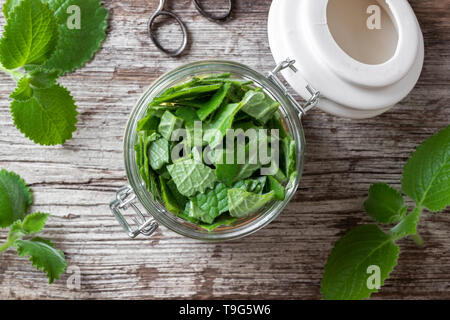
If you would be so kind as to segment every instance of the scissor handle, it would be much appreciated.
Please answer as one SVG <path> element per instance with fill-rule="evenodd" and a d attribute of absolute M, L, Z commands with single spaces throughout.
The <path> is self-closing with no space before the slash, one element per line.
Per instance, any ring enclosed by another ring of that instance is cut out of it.
<path fill-rule="evenodd" d="M 222 22 L 227 20 L 230 16 L 232 11 L 232 0 L 228 0 L 229 5 L 228 10 L 225 14 L 218 16 L 214 16 L 204 10 L 202 6 L 199 1 L 200 0 L 193 0 L 194 4 L 196 8 L 203 16 L 212 21 L 217 21 Z"/>
<path fill-rule="evenodd" d="M 157 11 L 152 15 L 148 21 L 148 33 L 150 38 L 157 48 L 161 51 L 172 57 L 179 56 L 185 49 L 187 45 L 187 41 L 188 35 L 187 30 L 183 22 L 178 16 L 171 12 L 163 10 L 163 1 L 162 1 Z M 182 43 L 178 49 L 172 50 L 165 49 L 159 42 L 156 37 L 152 28 L 155 21 L 158 16 L 168 16 L 172 18 L 177 22 L 181 29 L 183 35 L 183 39 Z"/>

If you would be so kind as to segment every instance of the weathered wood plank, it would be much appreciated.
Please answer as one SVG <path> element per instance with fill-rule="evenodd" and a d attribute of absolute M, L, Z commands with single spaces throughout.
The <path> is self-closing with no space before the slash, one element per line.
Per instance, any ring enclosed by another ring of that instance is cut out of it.
<path fill-rule="evenodd" d="M 116 189 L 126 183 L 122 155 L 122 136 L 129 112 L 140 95 L 150 83 L 164 72 L 185 63 L 207 58 L 236 60 L 263 72 L 272 68 L 274 63 L 267 43 L 266 24 L 270 1 L 237 0 L 232 20 L 225 24 L 214 24 L 199 16 L 190 1 L 169 1 L 174 11 L 180 14 L 188 26 L 192 40 L 188 53 L 177 59 L 167 58 L 157 51 L 147 38 L 146 21 L 157 5 L 157 0 L 104 1 L 111 12 L 109 34 L 103 48 L 86 67 L 64 78 L 61 82 L 70 88 L 78 103 L 80 112 L 78 129 L 73 139 L 63 146 L 50 148 L 35 145 L 23 137 L 12 125 L 8 97 L 15 84 L 5 75 L 0 73 L 0 167 L 17 172 L 32 186 L 35 197 L 35 209 L 53 213 L 44 235 L 50 237 L 66 254 L 70 265 L 81 268 L 81 290 L 71 290 L 66 287 L 67 274 L 49 287 L 43 275 L 10 251 L 0 255 L 0 298 L 40 299 L 63 298 L 252 298 L 320 298 L 319 287 L 324 264 L 335 240 L 352 227 L 370 221 L 361 208 L 371 182 L 383 180 L 399 187 L 403 164 L 417 145 L 432 134 L 449 123 L 450 20 L 443 14 L 450 12 L 450 1 L 424 0 L 411 1 L 423 28 L 426 45 L 426 59 L 422 76 L 415 90 L 392 111 L 374 119 L 357 121 L 337 118 L 315 110 L 304 120 L 304 128 L 308 144 L 305 171 L 300 188 L 292 202 L 279 218 L 266 228 L 247 238 L 222 244 L 203 243 L 181 237 L 164 228 L 159 229 L 155 237 L 128 240 L 108 210 L 108 204 Z M 450 220 L 447 212 L 440 214 L 424 214 L 420 229 L 426 245 L 419 248 L 407 240 L 401 242 L 402 251 L 399 264 L 381 292 L 373 297 L 387 299 L 450 298 Z M 1 241 L 7 236 L 3 230 L 0 234 Z"/>

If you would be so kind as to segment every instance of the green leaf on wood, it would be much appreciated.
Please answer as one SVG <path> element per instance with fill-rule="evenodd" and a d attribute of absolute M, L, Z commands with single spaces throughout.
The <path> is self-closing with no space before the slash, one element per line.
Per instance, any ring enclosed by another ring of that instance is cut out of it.
<path fill-rule="evenodd" d="M 372 218 L 378 222 L 388 224 L 397 222 L 404 218 L 408 207 L 404 205 L 404 201 L 402 195 L 398 191 L 386 184 L 382 183 L 376 183 L 371 185 L 369 192 L 369 196 L 364 205 L 366 211 Z"/>
<path fill-rule="evenodd" d="M 60 74 L 68 73 L 80 68 L 87 62 L 91 60 L 96 52 L 100 49 L 102 43 L 106 36 L 106 31 L 108 24 L 108 12 L 102 5 L 100 0 L 42 0 L 47 3 L 54 12 L 58 27 L 59 38 L 53 55 L 44 63 L 43 67 L 48 70 L 58 70 Z"/>
<path fill-rule="evenodd" d="M 16 127 L 27 137 L 37 143 L 44 145 L 52 145 L 61 144 L 72 137 L 72 133 L 76 130 L 77 114 L 75 103 L 69 91 L 63 87 L 56 84 L 48 88 L 33 88 L 30 99 L 24 100 L 14 100 L 11 105 L 11 110 Z M 11 97 L 18 98 L 16 91 Z M 24 99 L 23 92 L 23 88 L 21 95 Z"/>
<path fill-rule="evenodd" d="M 10 14 L 6 24 L 2 39 L 0 41 L 0 61 L 3 66 L 8 69 L 14 69 L 29 65 L 39 65 L 45 62 L 53 53 L 58 37 L 56 30 L 57 26 L 55 18 L 52 11 L 47 4 L 45 4 L 40 1 L 21 1 L 20 3 L 10 2 L 5 7 L 5 12 L 10 7 L 14 8 Z"/>
<path fill-rule="evenodd" d="M 321 292 L 324 299 L 331 300 L 359 300 L 369 298 L 371 294 L 379 290 L 373 286 L 371 280 L 371 267 L 379 271 L 380 286 L 382 286 L 397 263 L 399 251 L 399 248 L 390 237 L 383 232 L 377 225 L 365 225 L 356 228 L 348 233 L 337 241 L 327 261 L 321 285 Z"/>
<path fill-rule="evenodd" d="M 36 268 L 46 272 L 50 284 L 62 274 L 65 270 L 67 265 L 65 259 L 64 254 L 61 250 L 55 249 L 53 244 L 49 241 L 38 237 L 36 237 L 30 240 L 17 240 L 15 244 L 17 247 L 18 254 L 23 257 L 27 256 Z"/>
<path fill-rule="evenodd" d="M 424 206 L 431 211 L 436 212 L 442 210 L 450 204 L 450 126 L 448 126 L 430 138 L 420 145 L 405 165 L 402 180 L 402 191 L 414 200 L 418 206 Z"/>
<path fill-rule="evenodd" d="M 9 226 L 18 220 L 23 219 L 32 203 L 32 195 L 29 189 L 23 180 L 17 175 L 15 173 L 4 170 L 0 170 L 0 227 L 4 228 Z"/>

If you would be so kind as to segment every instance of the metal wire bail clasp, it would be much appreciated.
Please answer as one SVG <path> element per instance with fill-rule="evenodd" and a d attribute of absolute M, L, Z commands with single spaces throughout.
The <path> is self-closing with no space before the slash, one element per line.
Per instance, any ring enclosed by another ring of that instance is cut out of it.
<path fill-rule="evenodd" d="M 300 117 L 304 116 L 310 110 L 316 106 L 320 98 L 320 92 L 316 90 L 308 84 L 306 87 L 307 91 L 312 95 L 302 107 L 292 96 L 287 89 L 280 80 L 276 74 L 289 67 L 292 71 L 297 72 L 297 70 L 294 65 L 296 61 L 289 58 L 277 64 L 277 66 L 270 72 L 268 74 L 267 78 L 270 80 L 281 89 L 291 102 L 300 112 Z"/>
<path fill-rule="evenodd" d="M 149 236 L 154 233 L 158 226 L 154 219 L 147 219 L 141 211 L 135 204 L 136 199 L 136 195 L 130 186 L 126 186 L 119 189 L 116 194 L 116 199 L 110 203 L 110 208 L 114 215 L 118 221 L 122 226 L 127 233 L 130 238 L 134 238 L 140 234 L 144 235 Z M 136 216 L 132 217 L 133 222 L 135 223 L 136 227 L 131 227 L 122 213 L 121 210 L 125 211 L 131 207 L 135 212 Z"/>

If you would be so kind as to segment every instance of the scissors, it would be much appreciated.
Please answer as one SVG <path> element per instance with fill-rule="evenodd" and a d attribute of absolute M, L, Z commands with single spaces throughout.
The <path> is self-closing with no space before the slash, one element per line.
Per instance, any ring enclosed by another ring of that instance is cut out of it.
<path fill-rule="evenodd" d="M 179 56 L 186 48 L 188 39 L 188 35 L 186 27 L 180 18 L 175 14 L 169 11 L 165 10 L 166 0 L 160 0 L 159 6 L 149 19 L 148 22 L 148 33 L 150 38 L 157 48 L 161 51 L 172 57 Z M 157 17 L 161 16 L 167 16 L 174 19 L 180 27 L 182 31 L 183 39 L 182 43 L 178 49 L 172 50 L 165 49 L 159 42 L 155 36 L 155 32 L 152 28 Z M 228 0 L 229 6 L 227 11 L 225 14 L 217 16 L 212 15 L 204 10 L 199 1 L 200 0 L 192 0 L 198 12 L 209 20 L 216 22 L 222 22 L 228 19 L 231 14 L 232 8 L 232 0 Z"/>

